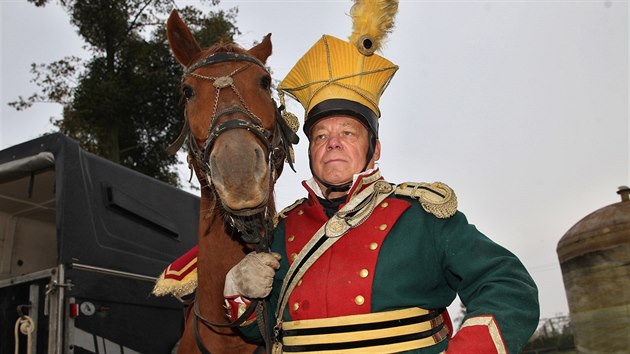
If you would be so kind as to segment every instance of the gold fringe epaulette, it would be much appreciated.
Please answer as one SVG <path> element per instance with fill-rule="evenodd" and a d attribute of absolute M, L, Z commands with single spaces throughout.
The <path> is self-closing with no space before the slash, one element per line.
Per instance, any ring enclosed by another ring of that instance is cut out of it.
<path fill-rule="evenodd" d="M 152 294 L 156 296 L 164 296 L 171 295 L 183 301 L 182 298 L 194 292 L 197 287 L 197 273 L 195 269 L 183 279 L 179 280 L 166 277 L 166 271 L 162 273 L 156 282 L 152 291 Z"/>
<path fill-rule="evenodd" d="M 285 208 L 281 211 L 277 213 L 274 219 L 274 226 L 275 228 L 278 224 L 280 219 L 282 218 L 286 218 L 288 215 L 288 213 L 300 205 L 308 199 L 305 198 L 301 198 L 296 201 L 291 205 Z"/>
<path fill-rule="evenodd" d="M 154 286 L 152 294 L 156 296 L 162 296 L 171 295 L 176 297 L 181 300 L 186 296 L 192 294 L 195 290 L 197 286 L 197 262 L 198 246 L 194 247 L 167 266 L 167 268 L 161 273 Z"/>
<path fill-rule="evenodd" d="M 428 183 L 422 182 L 418 183 L 412 182 L 406 182 L 396 186 L 395 194 L 407 196 L 418 200 L 425 211 L 429 212 L 439 218 L 448 218 L 455 214 L 457 210 L 457 199 L 453 190 L 445 184 L 440 182 Z"/>

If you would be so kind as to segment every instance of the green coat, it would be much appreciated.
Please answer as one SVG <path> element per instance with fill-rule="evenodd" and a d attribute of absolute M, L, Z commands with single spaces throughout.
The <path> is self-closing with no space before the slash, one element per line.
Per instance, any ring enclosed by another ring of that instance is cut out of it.
<path fill-rule="evenodd" d="M 464 324 L 455 336 L 433 346 L 413 351 L 417 353 L 438 353 L 448 348 L 450 352 L 483 353 L 502 352 L 502 347 L 509 353 L 518 353 L 527 342 L 538 324 L 539 308 L 536 285 L 517 257 L 482 234 L 459 211 L 449 218 L 439 218 L 425 210 L 417 200 L 403 195 L 392 194 L 377 208 L 366 222 L 351 231 L 329 249 L 308 271 L 302 284 L 292 294 L 284 316 L 285 321 L 385 311 L 413 307 L 437 309 L 448 307 L 458 294 L 467 311 Z M 309 197 L 285 211 L 274 233 L 272 251 L 282 254 L 281 266 L 276 274 L 270 301 L 271 309 L 276 309 L 280 288 L 293 256 L 327 219 L 313 192 L 304 184 L 309 192 Z M 244 333 L 255 337 L 255 328 L 244 328 Z M 361 295 L 361 305 L 357 299 L 357 294 Z M 376 250 L 370 250 L 376 244 Z"/>

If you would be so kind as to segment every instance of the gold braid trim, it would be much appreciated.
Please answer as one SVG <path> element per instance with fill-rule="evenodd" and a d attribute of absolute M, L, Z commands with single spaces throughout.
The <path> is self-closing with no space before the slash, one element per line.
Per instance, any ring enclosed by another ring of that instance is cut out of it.
<path fill-rule="evenodd" d="M 306 198 L 301 198 L 293 203 L 293 204 L 283 209 L 282 211 L 278 212 L 274 218 L 274 226 L 275 228 L 278 224 L 281 217 L 283 219 L 287 217 L 289 212 L 290 212 L 297 207 L 307 200 Z"/>
<path fill-rule="evenodd" d="M 396 187 L 395 194 L 407 196 L 416 199 L 418 199 L 423 209 L 439 218 L 448 218 L 454 215 L 457 210 L 457 199 L 453 190 L 445 184 L 441 182 L 428 183 L 422 182 L 418 183 L 412 182 L 405 182 Z"/>
<path fill-rule="evenodd" d="M 504 343 L 498 326 L 493 316 L 489 315 L 487 316 L 478 316 L 469 318 L 461 325 L 460 330 L 466 327 L 475 326 L 481 326 L 486 327 L 491 337 L 497 353 L 500 354 L 507 354 L 507 350 Z"/>

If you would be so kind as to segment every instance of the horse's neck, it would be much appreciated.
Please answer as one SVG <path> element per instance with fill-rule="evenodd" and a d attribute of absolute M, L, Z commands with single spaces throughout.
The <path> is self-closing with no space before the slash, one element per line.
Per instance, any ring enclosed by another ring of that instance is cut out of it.
<path fill-rule="evenodd" d="M 226 233 L 221 215 L 217 215 L 217 210 L 210 204 L 210 200 L 202 195 L 199 230 L 198 275 L 198 296 L 202 313 L 210 319 L 219 322 L 225 322 L 225 313 L 223 309 L 223 292 L 225 276 L 230 269 L 244 257 L 243 246 Z"/>
<path fill-rule="evenodd" d="M 244 257 L 243 247 L 226 234 L 221 215 L 217 215 L 217 210 L 210 204 L 211 200 L 202 190 L 202 196 L 200 204 L 199 241 L 197 269 L 198 277 L 197 300 L 199 304 L 200 315 L 211 322 L 220 323 L 227 323 L 226 314 L 224 308 L 223 291 L 225 275 L 231 267 Z M 255 347 L 245 342 L 229 328 L 213 327 L 211 330 L 200 324 L 199 333 L 204 345 L 211 353 L 226 354 L 254 353 Z M 188 321 L 181 345 L 178 353 L 187 353 L 196 352 L 197 345 L 192 330 L 192 321 L 196 321 L 196 317 L 190 316 Z"/>

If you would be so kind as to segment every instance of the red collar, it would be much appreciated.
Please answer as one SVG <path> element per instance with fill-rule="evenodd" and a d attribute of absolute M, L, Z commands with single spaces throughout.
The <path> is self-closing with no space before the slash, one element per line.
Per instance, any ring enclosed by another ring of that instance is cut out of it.
<path fill-rule="evenodd" d="M 379 180 L 383 180 L 383 177 L 381 176 L 380 169 L 376 168 L 368 173 L 359 174 L 353 184 L 347 195 L 346 203 L 355 195 L 359 193 L 370 185 L 374 183 Z M 317 195 L 313 189 L 308 185 L 307 181 L 302 181 L 302 186 L 307 190 L 308 194 L 309 203 L 317 203 Z"/>

